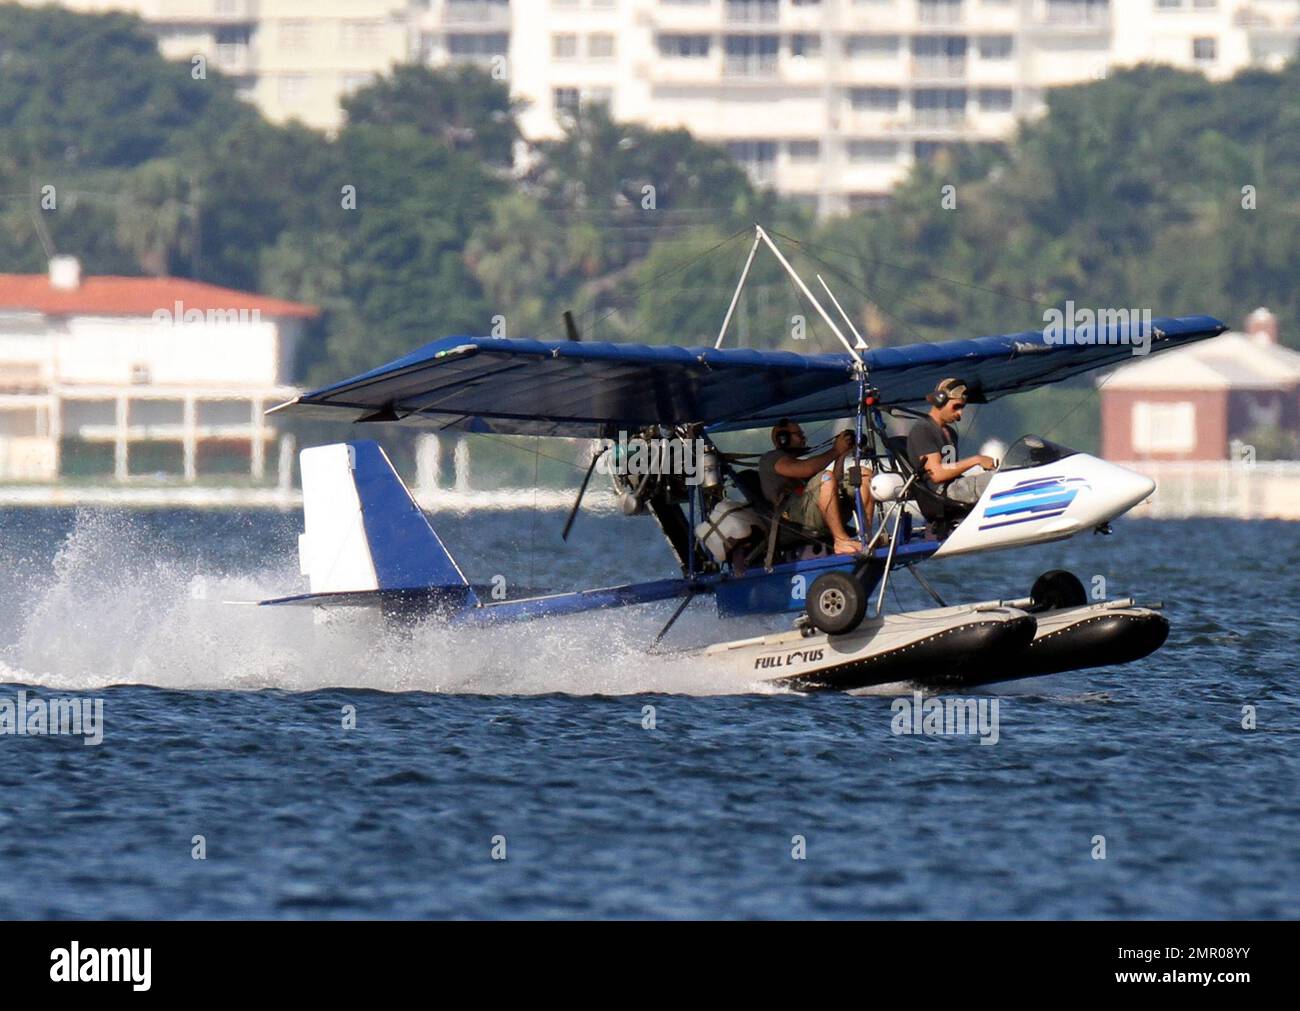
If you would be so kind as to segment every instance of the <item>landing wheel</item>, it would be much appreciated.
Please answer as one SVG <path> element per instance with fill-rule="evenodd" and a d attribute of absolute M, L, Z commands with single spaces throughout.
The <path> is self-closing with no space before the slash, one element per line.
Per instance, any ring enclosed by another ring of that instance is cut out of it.
<path fill-rule="evenodd" d="M 837 635 L 851 631 L 859 625 L 865 615 L 867 604 L 867 595 L 861 583 L 848 572 L 832 571 L 823 574 L 815 579 L 808 592 L 805 606 L 809 619 L 818 630 L 828 634 Z"/>
<path fill-rule="evenodd" d="M 1088 603 L 1086 591 L 1081 581 L 1073 574 L 1067 570 L 1056 569 L 1045 572 L 1036 579 L 1030 592 L 1034 611 L 1041 611 L 1082 606 Z"/>

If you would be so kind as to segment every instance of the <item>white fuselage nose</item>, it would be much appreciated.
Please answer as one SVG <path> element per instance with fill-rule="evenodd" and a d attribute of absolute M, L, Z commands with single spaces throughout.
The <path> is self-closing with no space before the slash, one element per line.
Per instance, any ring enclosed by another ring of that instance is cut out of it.
<path fill-rule="evenodd" d="M 1155 490 L 1155 482 L 1145 476 L 1087 454 L 1076 453 L 1047 465 L 996 472 L 976 506 L 944 542 L 934 557 L 1060 540 L 1095 527 L 1124 513 L 1147 498 Z"/>

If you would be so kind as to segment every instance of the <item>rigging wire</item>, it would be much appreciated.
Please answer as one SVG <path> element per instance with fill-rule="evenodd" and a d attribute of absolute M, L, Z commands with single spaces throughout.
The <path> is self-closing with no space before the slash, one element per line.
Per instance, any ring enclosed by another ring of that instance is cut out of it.
<path fill-rule="evenodd" d="M 674 275 L 686 269 L 748 233 L 750 227 L 746 226 L 695 256 L 633 287 L 630 294 L 635 295 L 663 279 Z M 592 325 L 593 329 L 601 323 L 621 311 L 621 307 L 615 307 L 595 320 Z M 556 330 L 561 325 L 557 323 L 537 333 L 539 338 Z"/>
<path fill-rule="evenodd" d="M 904 267 L 881 260 L 864 257 L 818 244 L 804 242 L 774 230 L 773 234 L 800 247 L 811 258 L 837 274 L 847 285 L 863 297 L 871 299 L 882 312 L 902 325 L 911 336 L 921 339 L 919 335 L 908 326 L 907 322 L 880 304 L 866 290 L 855 283 L 843 269 L 807 250 L 818 248 L 864 262 L 874 263 L 902 271 L 914 273 L 927 278 L 1027 303 L 1038 308 L 1044 308 L 1043 303 L 1008 292 Z M 1057 430 L 1063 423 L 1096 395 L 1115 373 L 1111 372 L 1098 384 L 1086 393 L 1073 407 L 1066 411 L 1042 434 L 1045 436 Z M 973 440 L 983 413 L 981 404 L 975 412 L 965 436 L 969 440 Z M 902 298 L 906 304 L 916 305 L 909 300 Z"/>
<path fill-rule="evenodd" d="M 1026 303 L 1037 308 L 1046 307 L 1037 300 L 1000 289 L 992 288 L 904 266 L 880 259 L 860 255 L 821 244 L 802 241 L 771 229 L 771 234 L 806 248 L 818 248 L 835 255 L 842 256 L 864 263 L 868 263 L 942 282 Z"/>

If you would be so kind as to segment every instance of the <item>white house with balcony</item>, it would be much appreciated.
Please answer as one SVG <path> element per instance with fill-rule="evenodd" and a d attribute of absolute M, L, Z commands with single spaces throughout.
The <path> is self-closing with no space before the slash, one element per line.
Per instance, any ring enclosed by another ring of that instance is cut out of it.
<path fill-rule="evenodd" d="M 262 415 L 265 409 L 297 393 L 288 383 L 288 372 L 304 323 L 319 313 L 314 307 L 179 278 L 83 276 L 74 257 L 54 257 L 47 275 L 0 274 L 0 481 L 51 482 L 67 476 L 108 477 L 124 482 L 140 476 L 194 482 L 203 474 L 245 472 L 256 481 L 264 477 L 267 446 L 276 436 Z"/>

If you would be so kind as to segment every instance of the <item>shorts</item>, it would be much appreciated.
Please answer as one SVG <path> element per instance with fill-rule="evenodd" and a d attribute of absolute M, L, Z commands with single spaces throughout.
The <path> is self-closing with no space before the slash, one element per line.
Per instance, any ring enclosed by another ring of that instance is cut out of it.
<path fill-rule="evenodd" d="M 791 520 L 803 526 L 828 535 L 830 531 L 818 501 L 818 491 L 823 481 L 833 480 L 833 471 L 828 468 L 809 479 L 800 495 L 794 496 L 787 502 L 783 514 Z M 841 494 L 852 494 L 852 488 L 848 484 L 847 468 L 840 487 Z"/>
<path fill-rule="evenodd" d="M 976 504 L 982 496 L 993 476 L 993 472 L 987 472 L 979 474 L 963 476 L 953 480 L 944 487 L 942 494 L 949 499 L 955 502 L 971 505 Z"/>
<path fill-rule="evenodd" d="M 807 528 L 821 532 L 830 532 L 818 502 L 818 489 L 821 483 L 821 475 L 817 475 L 806 484 L 802 494 L 793 497 L 787 502 L 784 513 L 787 518 Z"/>

